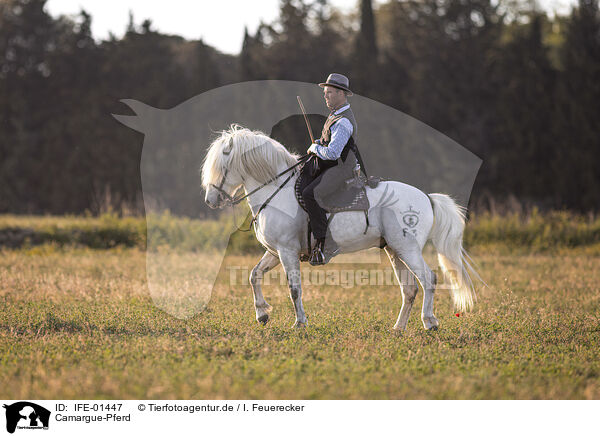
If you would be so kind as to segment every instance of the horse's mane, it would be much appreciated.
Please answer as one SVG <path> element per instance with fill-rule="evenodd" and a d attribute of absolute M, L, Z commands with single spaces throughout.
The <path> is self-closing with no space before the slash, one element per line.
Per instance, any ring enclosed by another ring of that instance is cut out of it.
<path fill-rule="evenodd" d="M 219 183 L 226 166 L 232 171 L 237 171 L 241 174 L 249 176 L 261 183 L 266 182 L 277 175 L 277 169 L 284 164 L 287 168 L 297 162 L 299 155 L 287 151 L 284 146 L 261 131 L 252 131 L 237 124 L 232 124 L 228 130 L 222 131 L 220 136 L 211 143 L 202 165 L 202 185 L 205 190 L 209 185 Z M 231 150 L 229 155 L 224 155 L 223 150 Z"/>

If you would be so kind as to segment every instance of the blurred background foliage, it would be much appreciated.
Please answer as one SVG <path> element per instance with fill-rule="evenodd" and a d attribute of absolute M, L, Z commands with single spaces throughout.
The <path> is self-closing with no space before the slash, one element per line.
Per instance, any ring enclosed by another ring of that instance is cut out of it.
<path fill-rule="evenodd" d="M 138 25 L 132 15 L 124 37 L 95 40 L 91 33 L 92 16 L 82 10 L 77 17 L 51 17 L 45 10 L 45 0 L 0 0 L 0 213 L 25 214 L 97 214 L 140 215 L 144 213 L 139 167 L 143 139 L 139 134 L 118 124 L 109 114 L 124 112 L 120 98 L 133 98 L 159 108 L 169 108 L 214 87 L 248 80 L 279 79 L 319 83 L 333 70 L 350 76 L 353 92 L 381 102 L 419 119 L 458 142 L 484 160 L 471 197 L 471 210 L 498 213 L 561 209 L 577 213 L 597 212 L 600 198 L 600 16 L 597 0 L 580 0 L 568 16 L 549 16 L 531 1 L 449 0 L 379 1 L 375 8 L 370 0 L 359 0 L 354 11 L 344 14 L 323 0 L 281 0 L 278 20 L 261 24 L 253 34 L 247 31 L 239 55 L 225 55 L 202 41 L 158 33 L 148 19 Z M 571 226 L 574 215 L 556 215 L 549 226 Z M 199 218 L 214 217 L 203 204 Z M 568 240 L 577 240 L 579 233 L 574 229 Z M 126 244 L 141 244 L 137 236 Z M 597 221 L 592 228 L 597 239 Z"/>
<path fill-rule="evenodd" d="M 194 219 L 172 215 L 168 212 L 149 214 L 145 217 L 123 217 L 114 212 L 93 216 L 27 216 L 7 214 L 0 216 L 0 247 L 37 250 L 59 250 L 77 247 L 88 247 L 93 249 L 134 248 L 153 251 L 170 250 L 185 252 L 221 253 L 224 248 L 231 254 L 264 254 L 264 248 L 257 241 L 252 231 L 246 232 L 250 222 L 249 218 L 232 234 L 232 216 L 222 216 L 217 219 Z M 512 253 L 555 253 L 565 250 L 577 249 L 583 255 L 600 255 L 600 217 L 586 216 L 567 211 L 552 211 L 544 213 L 535 208 L 528 214 L 513 212 L 502 215 L 489 213 L 473 214 L 464 236 L 465 246 L 469 249 L 476 248 L 481 252 Z"/>

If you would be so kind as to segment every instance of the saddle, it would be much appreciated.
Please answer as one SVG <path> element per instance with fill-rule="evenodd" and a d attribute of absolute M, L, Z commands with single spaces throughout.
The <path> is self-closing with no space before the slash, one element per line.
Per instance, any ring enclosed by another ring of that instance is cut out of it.
<path fill-rule="evenodd" d="M 368 211 L 370 206 L 365 187 L 375 188 L 383 179 L 380 177 L 369 176 L 368 180 L 362 175 L 356 176 L 346 180 L 344 184 L 335 193 L 335 195 L 330 195 L 327 199 L 325 210 L 329 213 L 334 213 L 348 211 Z M 295 188 L 295 195 L 298 202 L 303 209 L 307 211 L 300 189 L 300 184 L 301 178 L 296 179 Z"/>
<path fill-rule="evenodd" d="M 366 223 L 364 234 L 369 228 L 368 211 L 370 206 L 366 191 L 366 187 L 375 188 L 383 178 L 371 176 L 367 178 L 361 174 L 354 174 L 354 176 L 344 181 L 342 185 L 334 194 L 327 197 L 325 210 L 329 213 L 327 224 L 328 226 L 335 213 L 349 211 L 363 211 L 365 215 Z M 298 177 L 295 183 L 294 191 L 297 200 L 302 209 L 308 212 L 300 190 L 300 185 L 301 177 Z M 307 261 L 311 251 L 311 231 L 310 222 L 307 221 L 307 239 L 308 253 L 301 254 L 300 261 Z"/>

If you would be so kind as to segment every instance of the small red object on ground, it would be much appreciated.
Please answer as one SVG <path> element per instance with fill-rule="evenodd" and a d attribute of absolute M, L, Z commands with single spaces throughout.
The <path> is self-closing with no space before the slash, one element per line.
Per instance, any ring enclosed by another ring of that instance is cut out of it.
<path fill-rule="evenodd" d="M 458 317 L 460 316 L 460 313 L 456 313 L 455 316 Z"/>

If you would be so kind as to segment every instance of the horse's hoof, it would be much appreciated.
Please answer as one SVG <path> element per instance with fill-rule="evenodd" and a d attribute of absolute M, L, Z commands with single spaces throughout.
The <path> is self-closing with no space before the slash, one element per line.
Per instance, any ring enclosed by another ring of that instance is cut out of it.
<path fill-rule="evenodd" d="M 392 329 L 392 332 L 395 337 L 402 337 L 403 335 L 403 331 L 400 329 Z"/>
<path fill-rule="evenodd" d="M 438 331 L 438 326 L 433 326 L 429 328 L 428 331 Z"/>
<path fill-rule="evenodd" d="M 269 315 L 266 314 L 261 316 L 256 320 L 261 324 L 264 325 L 266 325 L 269 319 Z"/>
<path fill-rule="evenodd" d="M 293 326 L 291 327 L 294 329 L 305 329 L 306 327 L 306 323 L 300 322 L 295 322 Z"/>

